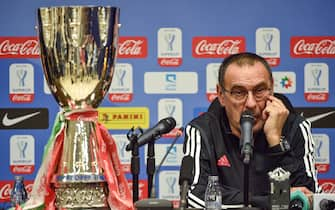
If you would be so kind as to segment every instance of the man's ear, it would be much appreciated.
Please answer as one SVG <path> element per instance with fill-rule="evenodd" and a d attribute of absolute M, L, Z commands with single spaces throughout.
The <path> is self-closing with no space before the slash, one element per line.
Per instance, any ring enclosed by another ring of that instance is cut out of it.
<path fill-rule="evenodd" d="M 222 88 L 218 83 L 216 86 L 217 97 L 221 105 L 222 106 L 224 106 L 225 105 L 224 100 L 224 96 Z"/>

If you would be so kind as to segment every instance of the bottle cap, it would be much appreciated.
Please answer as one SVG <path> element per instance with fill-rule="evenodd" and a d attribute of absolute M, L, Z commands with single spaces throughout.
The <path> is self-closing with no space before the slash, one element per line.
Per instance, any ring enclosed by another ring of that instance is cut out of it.
<path fill-rule="evenodd" d="M 24 177 L 19 175 L 18 175 L 14 177 L 15 181 L 23 181 L 24 179 Z"/>
<path fill-rule="evenodd" d="M 212 175 L 208 177 L 208 180 L 211 181 L 218 181 L 219 179 L 219 177 L 215 175 Z"/>

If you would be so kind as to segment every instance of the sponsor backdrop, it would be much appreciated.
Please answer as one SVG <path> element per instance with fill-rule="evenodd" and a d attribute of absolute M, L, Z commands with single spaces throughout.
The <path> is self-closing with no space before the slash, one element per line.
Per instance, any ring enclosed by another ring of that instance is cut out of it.
<path fill-rule="evenodd" d="M 177 123 L 176 129 L 156 141 L 155 150 L 156 163 L 159 164 L 178 134 L 178 129 L 185 126 L 187 122 L 204 111 L 215 96 L 216 77 L 219 64 L 226 56 L 243 51 L 251 51 L 265 57 L 273 68 L 274 73 L 275 91 L 285 94 L 292 102 L 299 112 L 312 121 L 320 183 L 326 192 L 335 192 L 335 150 L 334 146 L 335 134 L 335 88 L 334 84 L 335 72 L 335 52 L 334 1 L 276 0 L 235 1 L 221 0 L 202 1 L 198 0 L 140 1 L 123 0 L 115 1 L 100 0 L 98 5 L 113 5 L 121 8 L 121 24 L 117 64 L 112 84 L 108 93 L 99 108 L 99 121 L 105 125 L 116 140 L 124 170 L 131 188 L 132 177 L 130 170 L 131 153 L 124 150 L 128 142 L 127 133 L 132 128 L 145 130 L 155 125 L 160 119 L 171 116 L 175 118 Z M 43 6 L 80 5 L 97 5 L 97 1 L 68 1 L 39 0 L 29 1 L 7 0 L 1 2 L 0 15 L 0 88 L 0 152 L 1 156 L 0 173 L 0 204 L 4 208 L 8 203 L 14 175 L 20 174 L 24 176 L 29 191 L 41 163 L 43 149 L 49 137 L 54 120 L 59 108 L 45 83 L 40 60 L 36 28 L 36 8 Z M 172 148 L 156 175 L 155 184 L 157 197 L 178 201 L 179 197 L 178 177 L 182 154 L 182 136 Z M 140 198 L 145 198 L 147 194 L 146 155 L 147 150 L 146 144 L 140 148 Z"/>

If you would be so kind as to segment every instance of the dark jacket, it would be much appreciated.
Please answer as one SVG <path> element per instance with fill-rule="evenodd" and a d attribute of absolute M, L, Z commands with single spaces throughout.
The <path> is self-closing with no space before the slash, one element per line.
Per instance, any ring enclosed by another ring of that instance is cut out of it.
<path fill-rule="evenodd" d="M 218 173 L 223 190 L 222 208 L 237 208 L 243 206 L 244 165 L 241 158 L 240 141 L 238 137 L 232 134 L 224 108 L 220 104 L 216 98 L 207 111 L 190 122 L 186 128 L 184 146 L 184 155 L 191 155 L 194 159 L 194 171 L 193 182 L 188 193 L 188 203 L 189 207 L 198 208 L 204 208 L 204 197 L 208 175 Z M 311 133 L 311 127 L 309 122 L 296 113 L 290 112 L 283 129 L 282 135 L 286 137 L 290 145 L 290 150 L 286 152 L 282 152 L 279 145 L 269 148 L 267 141 L 263 132 L 258 133 L 254 138 L 253 154 L 249 166 L 249 201 L 253 206 L 265 208 L 269 208 L 269 203 L 270 183 L 267 173 L 278 167 L 282 167 L 285 170 L 291 172 L 290 181 L 291 186 L 305 186 L 315 193 L 317 186 L 317 182 L 314 155 L 314 142 Z M 215 163 L 211 162 L 211 158 L 214 159 Z M 207 140 L 208 144 L 204 144 Z"/>

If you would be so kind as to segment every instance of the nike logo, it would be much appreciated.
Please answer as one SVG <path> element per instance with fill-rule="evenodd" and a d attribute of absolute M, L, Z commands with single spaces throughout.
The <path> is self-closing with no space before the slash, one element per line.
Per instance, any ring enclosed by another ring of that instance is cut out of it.
<path fill-rule="evenodd" d="M 331 111 L 329 112 L 328 112 L 320 114 L 310 117 L 306 118 L 308 120 L 312 123 L 328 116 L 334 113 L 335 113 L 335 111 Z M 303 116 L 303 112 L 299 115 Z"/>
<path fill-rule="evenodd" d="M 40 112 L 36 112 L 34 113 L 33 113 L 17 117 L 13 118 L 8 118 L 8 113 L 5 114 L 2 120 L 3 125 L 6 126 L 12 126 L 21 122 L 39 114 L 40 114 Z"/>

